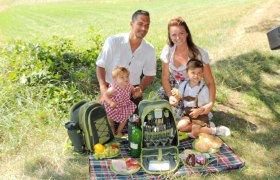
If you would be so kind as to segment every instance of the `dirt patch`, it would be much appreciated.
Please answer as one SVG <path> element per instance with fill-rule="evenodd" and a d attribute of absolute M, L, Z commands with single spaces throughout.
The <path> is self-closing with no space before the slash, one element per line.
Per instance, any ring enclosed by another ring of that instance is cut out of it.
<path fill-rule="evenodd" d="M 227 56 L 232 56 L 237 55 L 248 52 L 250 50 L 247 48 L 257 49 L 266 51 L 270 51 L 266 34 L 268 30 L 280 24 L 280 5 L 277 0 L 270 0 L 261 4 L 242 18 L 240 20 L 237 27 L 229 32 L 229 37 L 227 37 L 228 42 L 225 43 L 225 48 L 221 48 L 214 59 L 220 59 L 227 58 Z M 248 126 L 251 130 L 258 131 L 256 127 L 260 126 L 259 117 L 257 116 L 263 112 L 261 112 L 266 110 L 259 109 L 259 113 L 254 112 L 248 109 L 246 102 L 242 102 L 242 94 L 236 88 L 235 91 L 229 92 L 228 97 L 229 101 L 225 104 L 216 104 L 217 115 L 225 113 L 225 118 L 229 115 L 233 114 L 237 117 L 243 117 L 248 124 Z"/>
<path fill-rule="evenodd" d="M 255 49 L 269 50 L 269 47 L 266 35 L 266 32 L 270 29 L 276 26 L 279 26 L 280 22 L 280 5 L 277 0 L 270 0 L 261 2 L 259 6 L 252 10 L 248 12 L 245 16 L 240 19 L 236 28 L 232 29 L 228 32 L 225 32 L 227 37 L 223 45 L 223 48 L 217 49 L 216 52 L 210 53 L 214 55 L 212 59 L 219 59 L 228 58 L 226 57 L 239 54 L 244 53 L 248 51 L 248 47 Z"/>
<path fill-rule="evenodd" d="M 273 27 L 278 26 L 280 24 L 280 20 L 274 19 L 270 20 L 263 21 L 261 22 L 257 25 L 250 26 L 245 28 L 245 32 L 247 33 L 260 32 L 265 32 L 272 28 Z"/>

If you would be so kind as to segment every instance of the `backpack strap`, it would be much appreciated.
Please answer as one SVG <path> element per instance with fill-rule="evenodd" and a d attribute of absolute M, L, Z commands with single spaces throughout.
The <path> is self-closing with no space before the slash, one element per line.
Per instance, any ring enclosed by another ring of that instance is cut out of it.
<path fill-rule="evenodd" d="M 198 96 L 202 90 L 205 86 L 204 82 L 201 88 L 200 88 L 196 96 L 195 105 L 196 103 L 196 108 L 198 108 Z M 182 96 L 184 97 L 186 87 L 189 83 L 189 81 L 188 79 L 184 87 Z M 202 82 L 203 81 L 199 82 L 202 83 Z"/>
<path fill-rule="evenodd" d="M 186 87 L 189 83 L 189 80 L 185 80 L 187 81 L 185 85 L 183 90 L 182 97 L 184 97 Z"/>
<path fill-rule="evenodd" d="M 201 88 L 200 88 L 196 96 L 196 108 L 198 108 L 198 96 L 202 90 L 205 86 L 204 82 Z M 199 82 L 202 83 L 202 81 Z"/>

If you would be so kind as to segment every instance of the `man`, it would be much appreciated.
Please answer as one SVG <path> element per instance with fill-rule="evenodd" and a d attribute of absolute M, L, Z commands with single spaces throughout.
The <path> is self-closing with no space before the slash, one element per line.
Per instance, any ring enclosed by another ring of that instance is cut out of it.
<path fill-rule="evenodd" d="M 119 66 L 124 66 L 128 68 L 130 72 L 130 84 L 136 88 L 134 89 L 142 98 L 142 91 L 148 87 L 152 82 L 156 74 L 156 55 L 154 47 L 144 39 L 144 38 L 148 32 L 150 23 L 149 12 L 142 10 L 137 10 L 132 16 L 132 20 L 130 23 L 131 27 L 131 31 L 129 33 L 125 33 L 114 35 L 106 39 L 102 50 L 97 59 L 96 64 L 96 71 L 101 93 L 101 97 L 100 102 L 103 103 L 105 98 L 103 96 L 107 89 L 109 83 L 113 83 L 112 75 L 112 71 L 114 67 Z M 132 98 L 132 101 L 137 105 L 141 99 L 136 99 Z M 141 78 L 142 72 L 144 76 L 143 75 L 142 81 Z"/>

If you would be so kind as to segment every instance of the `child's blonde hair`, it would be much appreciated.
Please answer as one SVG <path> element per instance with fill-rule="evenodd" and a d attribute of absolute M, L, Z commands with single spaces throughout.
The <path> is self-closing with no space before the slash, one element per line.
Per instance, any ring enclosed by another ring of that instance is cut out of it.
<path fill-rule="evenodd" d="M 128 74 L 129 75 L 130 74 L 129 70 L 125 67 L 122 66 L 119 66 L 115 67 L 112 71 L 112 78 L 114 79 L 123 74 Z"/>

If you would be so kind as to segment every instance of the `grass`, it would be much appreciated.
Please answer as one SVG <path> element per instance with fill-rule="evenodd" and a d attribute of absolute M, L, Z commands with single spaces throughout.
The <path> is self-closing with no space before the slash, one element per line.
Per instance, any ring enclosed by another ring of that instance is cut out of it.
<path fill-rule="evenodd" d="M 0 40 L 6 41 L 10 39 L 19 38 L 28 40 L 36 38 L 47 39 L 54 35 L 72 37 L 78 39 L 83 47 L 87 31 L 89 26 L 98 27 L 101 31 L 103 37 L 120 32 L 124 32 L 129 31 L 129 22 L 131 18 L 131 13 L 140 8 L 149 10 L 151 14 L 151 27 L 147 37 L 158 49 L 158 54 L 166 40 L 167 29 L 166 26 L 169 19 L 179 15 L 185 18 L 192 31 L 201 33 L 194 33 L 194 37 L 197 37 L 197 43 L 206 48 L 211 47 L 211 42 L 216 42 L 220 43 L 222 40 L 222 32 L 234 25 L 242 15 L 234 9 L 239 9 L 244 13 L 255 5 L 260 1 L 239 1 L 223 3 L 217 0 L 210 2 L 203 0 L 193 2 L 180 0 L 175 3 L 168 1 L 138 1 L 118 0 L 113 3 L 109 1 L 67 1 L 43 3 L 20 3 L 1 12 L 0 21 Z M 230 14 L 230 19 L 226 18 L 225 14 Z M 122 17 L 117 19 L 115 17 Z M 115 8 L 117 4 L 118 8 Z"/>
<path fill-rule="evenodd" d="M 217 100 L 214 110 L 214 121 L 217 125 L 222 124 L 231 128 L 233 136 L 224 138 L 227 143 L 246 164 L 241 170 L 208 175 L 209 176 L 193 175 L 191 179 L 207 178 L 212 179 L 279 179 L 280 124 L 280 85 L 279 74 L 280 56 L 279 51 L 270 51 L 265 33 L 269 28 L 277 25 L 280 6 L 274 1 L 246 0 L 226 1 L 218 0 L 208 1 L 204 0 L 192 1 L 177 0 L 176 2 L 163 0 L 147 1 L 130 1 L 126 0 L 108 1 L 64 1 L 60 0 L 38 1 L 25 0 L 21 1 L 13 1 L 4 1 L 5 9 L 0 11 L 0 43 L 3 47 L 14 39 L 20 39 L 33 43 L 49 41 L 53 35 L 74 39 L 77 46 L 88 46 L 86 42 L 89 37 L 87 32 L 91 25 L 100 32 L 103 40 L 110 34 L 129 31 L 129 24 L 131 13 L 139 7 L 150 11 L 152 24 L 147 38 L 156 47 L 158 56 L 166 40 L 166 27 L 169 19 L 179 15 L 185 18 L 191 30 L 195 42 L 200 46 L 208 50 L 209 54 L 213 59 L 211 65 L 217 86 Z M 11 64 L 0 55 L 0 112 L 2 116 L 0 122 L 0 156 L 1 162 L 0 169 L 1 179 L 88 179 L 88 160 L 86 156 L 74 156 L 66 143 L 67 134 L 63 124 L 67 122 L 69 117 L 67 112 L 61 111 L 38 92 L 45 86 L 30 87 L 13 80 L 13 69 L 17 69 L 23 59 L 15 56 L 15 63 Z M 160 67 L 159 65 L 157 81 L 145 92 L 146 96 L 150 90 L 156 90 L 160 85 Z M 270 8 L 263 14 L 255 13 L 265 8 Z M 66 109 L 70 109 L 70 104 L 66 104 Z"/>

